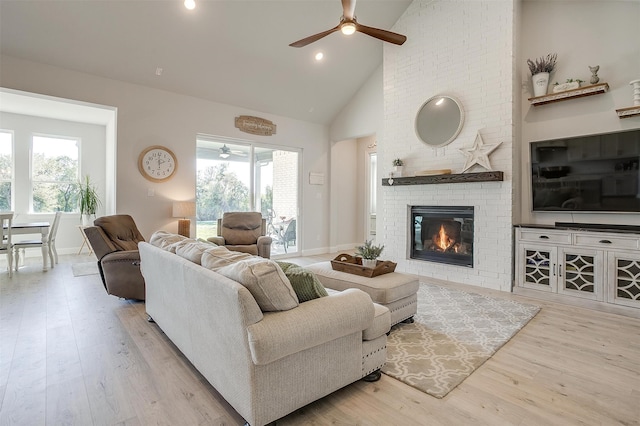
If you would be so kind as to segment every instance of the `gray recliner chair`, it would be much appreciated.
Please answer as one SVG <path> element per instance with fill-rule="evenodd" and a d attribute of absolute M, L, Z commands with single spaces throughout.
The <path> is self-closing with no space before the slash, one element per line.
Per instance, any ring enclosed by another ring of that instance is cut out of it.
<path fill-rule="evenodd" d="M 212 242 L 220 246 L 224 246 L 229 250 L 242 252 L 260 256 L 264 258 L 270 258 L 272 238 L 266 235 L 266 220 L 262 216 L 260 212 L 226 212 L 220 220 L 218 218 L 217 237 L 209 237 L 208 241 Z"/>
<path fill-rule="evenodd" d="M 84 231 L 98 259 L 98 266 L 105 289 L 109 294 L 128 299 L 145 300 L 145 282 L 140 270 L 140 258 L 138 250 L 138 243 L 145 240 L 139 231 L 132 217 L 128 215 L 114 215 L 97 218 L 94 222 L 95 226 L 85 228 Z"/>

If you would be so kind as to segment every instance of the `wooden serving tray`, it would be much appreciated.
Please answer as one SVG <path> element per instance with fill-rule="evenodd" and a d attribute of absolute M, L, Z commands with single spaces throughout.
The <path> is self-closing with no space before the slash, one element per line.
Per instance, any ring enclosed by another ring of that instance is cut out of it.
<path fill-rule="evenodd" d="M 371 278 L 377 276 L 392 272 L 396 269 L 396 263 L 389 261 L 382 261 L 378 260 L 375 268 L 369 268 L 362 266 L 362 259 L 348 254 L 339 254 L 331 263 L 333 270 Z"/>

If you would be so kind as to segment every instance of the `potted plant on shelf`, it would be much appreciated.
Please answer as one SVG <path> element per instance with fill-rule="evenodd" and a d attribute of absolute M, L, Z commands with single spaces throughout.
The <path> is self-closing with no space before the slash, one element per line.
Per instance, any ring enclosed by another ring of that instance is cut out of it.
<path fill-rule="evenodd" d="M 400 158 L 395 158 L 392 163 L 393 167 L 393 171 L 395 176 L 402 176 L 403 169 L 404 163 Z"/>
<path fill-rule="evenodd" d="M 527 63 L 531 72 L 534 95 L 536 97 L 546 95 L 549 81 L 549 75 L 555 68 L 557 58 L 557 54 L 549 54 L 545 57 L 538 58 L 534 62 L 527 58 Z"/>
<path fill-rule="evenodd" d="M 384 245 L 379 246 L 373 244 L 373 240 L 366 240 L 362 246 L 357 246 L 356 249 L 355 255 L 362 258 L 362 266 L 369 268 L 375 268 L 377 263 L 377 259 L 380 255 L 384 249 Z"/>
<path fill-rule="evenodd" d="M 90 177 L 86 174 L 84 181 L 79 182 L 79 195 L 78 199 L 80 212 L 83 226 L 92 226 L 92 215 L 94 218 L 98 208 L 101 204 L 96 188 L 90 181 Z"/>

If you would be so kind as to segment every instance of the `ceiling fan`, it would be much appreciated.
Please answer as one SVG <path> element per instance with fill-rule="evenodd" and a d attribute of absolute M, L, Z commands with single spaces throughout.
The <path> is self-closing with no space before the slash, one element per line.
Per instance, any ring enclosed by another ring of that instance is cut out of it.
<path fill-rule="evenodd" d="M 220 148 L 220 152 L 219 157 L 225 159 L 229 157 L 230 155 L 234 155 L 242 157 L 246 157 L 247 153 L 243 151 L 237 150 L 232 150 L 224 144 L 223 147 Z"/>
<path fill-rule="evenodd" d="M 340 22 L 337 26 L 328 30 L 302 39 L 290 44 L 291 47 L 303 47 L 316 41 L 332 33 L 341 30 L 343 34 L 350 35 L 357 31 L 386 42 L 401 45 L 407 40 L 406 36 L 381 29 L 366 26 L 358 23 L 356 19 L 355 12 L 356 0 L 342 0 L 343 12 Z"/>

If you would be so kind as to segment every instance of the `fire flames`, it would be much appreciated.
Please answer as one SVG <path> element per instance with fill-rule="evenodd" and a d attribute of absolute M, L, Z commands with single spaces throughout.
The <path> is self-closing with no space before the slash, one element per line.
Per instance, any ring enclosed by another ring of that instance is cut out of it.
<path fill-rule="evenodd" d="M 435 246 L 443 251 L 447 251 L 456 243 L 454 239 L 450 238 L 450 237 L 446 232 L 444 225 L 441 225 L 439 230 L 433 237 L 433 242 Z"/>
<path fill-rule="evenodd" d="M 466 254 L 467 251 L 465 245 L 458 242 L 453 238 L 447 234 L 445 227 L 441 224 L 439 231 L 433 235 L 432 242 L 432 249 L 439 251 L 448 252 L 454 252 L 460 254 Z"/>

